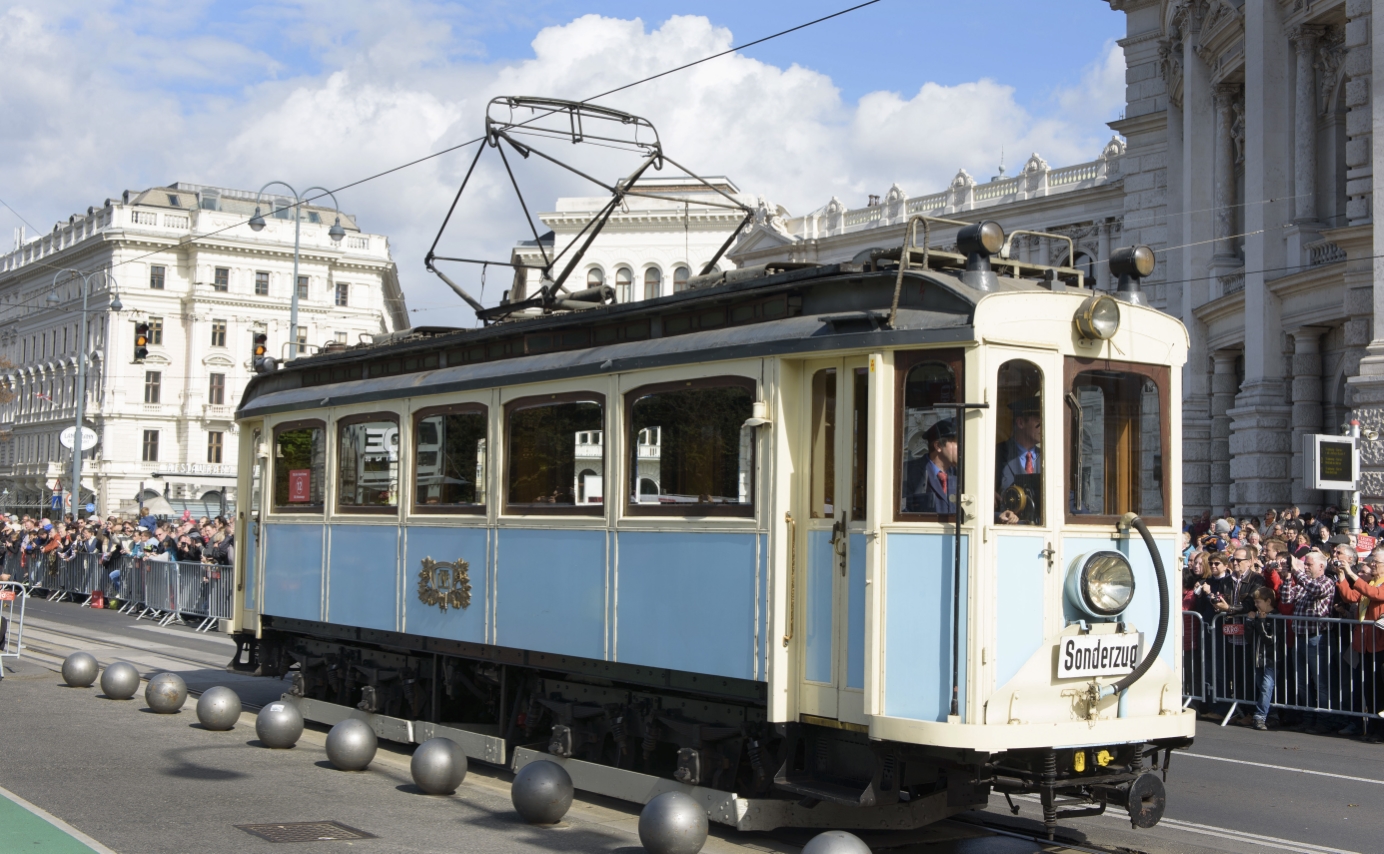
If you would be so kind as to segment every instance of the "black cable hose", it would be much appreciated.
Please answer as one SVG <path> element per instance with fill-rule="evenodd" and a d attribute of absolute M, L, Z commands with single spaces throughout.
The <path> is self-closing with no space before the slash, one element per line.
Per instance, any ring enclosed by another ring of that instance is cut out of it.
<path fill-rule="evenodd" d="M 1160 553 L 1146 525 L 1139 516 L 1133 515 L 1128 523 L 1138 531 L 1151 555 L 1158 581 L 1160 609 L 1158 630 L 1153 644 L 1135 670 L 1108 688 L 1113 695 L 1117 695 L 1128 688 L 1143 676 L 1157 658 L 1165 640 L 1170 621 L 1170 600 L 1166 576 Z"/>

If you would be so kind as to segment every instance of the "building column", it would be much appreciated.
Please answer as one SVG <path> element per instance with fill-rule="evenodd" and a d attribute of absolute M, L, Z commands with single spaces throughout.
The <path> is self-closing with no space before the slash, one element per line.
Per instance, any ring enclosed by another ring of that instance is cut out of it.
<path fill-rule="evenodd" d="M 1301 25 L 1290 29 L 1288 36 L 1295 50 L 1296 59 L 1294 121 L 1294 223 L 1316 222 L 1316 130 L 1315 52 L 1324 28 L 1313 25 Z"/>
<path fill-rule="evenodd" d="M 1210 431 L 1210 506 L 1213 514 L 1224 514 L 1230 510 L 1233 498 L 1231 491 L 1231 455 L 1230 451 L 1231 417 L 1227 414 L 1233 406 L 1238 389 L 1238 380 L 1235 369 L 1237 351 L 1221 350 L 1213 353 L 1213 372 L 1211 378 Z"/>
<path fill-rule="evenodd" d="M 1292 332 L 1294 347 L 1292 358 L 1292 460 L 1291 464 L 1292 484 L 1291 499 L 1294 504 L 1303 507 L 1318 507 L 1322 499 L 1321 491 L 1306 488 L 1303 451 L 1304 443 L 1303 436 L 1321 432 L 1323 416 L 1322 360 L 1320 350 L 1320 339 L 1328 330 L 1318 327 L 1304 327 Z"/>
<path fill-rule="evenodd" d="M 1215 248 L 1215 264 L 1218 268 L 1242 266 L 1235 246 L 1234 228 L 1235 182 L 1235 159 L 1233 135 L 1234 117 L 1234 106 L 1241 94 L 1240 84 L 1218 84 L 1214 90 L 1215 119 L 1214 138 L 1214 202 L 1216 210 L 1214 226 Z"/>

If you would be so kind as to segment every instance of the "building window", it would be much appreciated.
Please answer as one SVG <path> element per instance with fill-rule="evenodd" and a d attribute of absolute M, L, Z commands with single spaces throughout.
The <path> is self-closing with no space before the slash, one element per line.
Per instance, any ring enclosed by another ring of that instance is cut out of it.
<path fill-rule="evenodd" d="M 307 326 L 299 326 L 297 329 L 297 344 L 301 347 L 307 343 Z"/>
<path fill-rule="evenodd" d="M 255 284 L 254 291 L 255 295 L 266 296 L 269 294 L 269 273 L 266 271 L 257 271 L 255 275 Z"/>
<path fill-rule="evenodd" d="M 146 371 L 144 390 L 144 402 L 147 404 L 156 404 L 160 403 L 161 397 L 161 371 Z"/>
<path fill-rule="evenodd" d="M 308 298 L 308 277 L 304 275 L 300 275 L 297 279 L 297 296 L 300 300 Z"/>
<path fill-rule="evenodd" d="M 227 322 L 224 320 L 214 320 L 212 321 L 211 346 L 216 347 L 225 347 L 227 335 Z"/>
<path fill-rule="evenodd" d="M 681 293 L 687 289 L 690 272 L 689 268 L 685 266 L 677 266 L 674 272 L 674 284 L 673 289 L 674 293 Z"/>
<path fill-rule="evenodd" d="M 645 271 L 644 278 L 644 299 L 654 299 L 660 296 L 661 278 L 661 272 L 659 268 L 655 267 L 650 267 Z"/>
<path fill-rule="evenodd" d="M 159 458 L 159 430 L 144 430 L 143 435 L 142 458 L 143 462 L 157 462 Z"/>
<path fill-rule="evenodd" d="M 349 303 L 349 291 L 350 287 L 348 283 L 337 283 L 335 287 L 335 304 L 340 307 L 346 307 Z"/>
<path fill-rule="evenodd" d="M 334 335 L 336 343 L 344 345 L 348 343 L 348 339 L 347 332 L 343 331 L 336 331 Z"/>
<path fill-rule="evenodd" d="M 225 292 L 229 290 L 229 268 L 217 267 L 214 272 L 213 290 L 221 292 Z"/>
<path fill-rule="evenodd" d="M 218 464 L 222 463 L 223 457 L 223 441 L 224 433 L 220 431 L 208 431 L 207 462 Z"/>
<path fill-rule="evenodd" d="M 225 374 L 219 373 L 211 373 L 209 376 L 209 387 L 208 400 L 211 405 L 225 405 Z"/>
<path fill-rule="evenodd" d="M 627 267 L 619 267 L 616 272 L 615 277 L 617 295 L 617 301 L 622 303 L 629 302 L 633 296 L 632 291 L 633 273 L 631 269 Z"/>
<path fill-rule="evenodd" d="M 163 345 L 163 321 L 161 317 L 149 317 L 147 321 L 149 329 L 148 338 L 149 345 Z"/>
<path fill-rule="evenodd" d="M 165 287 L 165 266 L 153 265 L 150 269 L 150 289 L 163 290 Z"/>
<path fill-rule="evenodd" d="M 597 266 L 589 269 L 586 278 L 586 288 L 592 288 L 600 287 L 605 284 L 605 277 L 603 269 Z"/>

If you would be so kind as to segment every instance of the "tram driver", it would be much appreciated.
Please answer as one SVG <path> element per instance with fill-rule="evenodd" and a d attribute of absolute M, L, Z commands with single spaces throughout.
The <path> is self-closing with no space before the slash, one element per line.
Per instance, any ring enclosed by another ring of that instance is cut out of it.
<path fill-rule="evenodd" d="M 923 435 L 928 444 L 928 453 L 920 465 L 913 465 L 914 472 L 911 477 L 906 512 L 953 514 L 955 510 L 957 443 L 954 419 L 942 419 L 934 423 Z"/>
<path fill-rule="evenodd" d="M 996 466 L 996 522 L 1003 524 L 1033 523 L 1040 519 L 1039 504 L 1041 493 L 1042 458 L 1040 445 L 1041 435 L 1041 399 L 1037 396 L 1028 396 L 1012 401 L 1009 405 L 1013 420 L 1013 427 L 1010 437 L 997 445 Z"/>

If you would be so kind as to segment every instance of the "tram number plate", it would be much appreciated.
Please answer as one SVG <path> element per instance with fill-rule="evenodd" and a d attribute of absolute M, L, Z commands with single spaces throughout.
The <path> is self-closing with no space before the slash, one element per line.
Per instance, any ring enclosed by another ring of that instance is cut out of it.
<path fill-rule="evenodd" d="M 1076 678 L 1111 675 L 1123 675 L 1132 672 L 1143 656 L 1143 633 L 1124 634 L 1081 635 L 1065 637 L 1059 642 L 1057 661 L 1057 678 Z"/>

